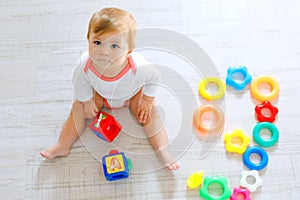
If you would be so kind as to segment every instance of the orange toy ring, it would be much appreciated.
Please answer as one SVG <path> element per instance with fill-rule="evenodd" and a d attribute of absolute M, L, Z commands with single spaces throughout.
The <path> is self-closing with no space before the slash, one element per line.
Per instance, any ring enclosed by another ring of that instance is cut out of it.
<path fill-rule="evenodd" d="M 250 87 L 251 93 L 253 97 L 260 101 L 270 101 L 274 99 L 279 95 L 279 91 L 280 89 L 278 81 L 274 78 L 272 76 L 264 75 L 265 76 L 260 76 L 253 79 L 250 85 Z M 258 87 L 260 83 L 265 83 L 269 84 L 272 87 L 271 92 L 270 94 L 263 94 L 259 91 Z"/>
<path fill-rule="evenodd" d="M 213 105 L 202 105 L 194 112 L 193 119 L 193 124 L 197 131 L 202 134 L 213 133 L 218 133 L 222 131 L 224 127 L 224 115 L 223 111 L 219 108 Z M 216 123 L 209 126 L 203 123 L 202 118 L 203 114 L 209 112 L 213 114 L 216 118 Z"/>

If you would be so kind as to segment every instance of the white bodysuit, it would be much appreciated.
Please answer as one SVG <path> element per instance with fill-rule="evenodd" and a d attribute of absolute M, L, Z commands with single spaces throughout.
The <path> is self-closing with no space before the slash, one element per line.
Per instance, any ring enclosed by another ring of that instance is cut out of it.
<path fill-rule="evenodd" d="M 104 77 L 95 70 L 89 57 L 88 51 L 83 53 L 74 70 L 72 81 L 73 81 L 74 91 L 74 99 L 83 102 L 89 100 L 94 96 L 92 91 L 95 91 L 104 98 L 104 102 L 106 107 L 114 108 L 118 108 L 126 105 L 127 101 L 132 97 L 144 86 L 143 93 L 148 96 L 153 97 L 157 95 L 159 88 L 159 84 L 161 76 L 158 70 L 145 59 L 140 53 L 132 52 L 130 57 L 128 59 L 128 65 L 124 68 L 122 72 L 115 77 L 111 78 Z"/>

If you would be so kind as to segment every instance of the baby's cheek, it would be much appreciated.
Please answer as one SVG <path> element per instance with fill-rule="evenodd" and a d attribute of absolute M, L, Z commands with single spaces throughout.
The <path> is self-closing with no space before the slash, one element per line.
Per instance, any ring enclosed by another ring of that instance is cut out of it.
<path fill-rule="evenodd" d="M 94 56 L 94 58 L 97 54 L 97 48 L 90 47 L 89 50 L 89 55 L 90 57 Z"/>
<path fill-rule="evenodd" d="M 112 62 L 113 60 L 114 65 L 122 65 L 125 61 L 126 63 L 126 57 L 122 55 L 121 57 L 120 55 L 118 56 L 112 57 Z"/>

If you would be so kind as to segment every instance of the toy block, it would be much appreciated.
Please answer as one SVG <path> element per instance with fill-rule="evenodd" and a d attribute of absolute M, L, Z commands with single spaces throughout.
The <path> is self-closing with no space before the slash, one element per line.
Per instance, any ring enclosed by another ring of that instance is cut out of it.
<path fill-rule="evenodd" d="M 129 171 L 132 167 L 132 164 L 130 159 L 126 158 L 125 154 L 123 152 L 119 152 L 115 150 L 113 152 L 112 150 L 109 154 L 102 157 L 102 162 L 104 175 L 108 181 L 112 181 L 121 179 L 128 178 L 129 176 Z"/>
<path fill-rule="evenodd" d="M 113 116 L 105 112 L 102 111 L 90 122 L 89 127 L 98 137 L 108 142 L 112 142 L 119 133 L 122 128 L 122 126 L 117 122 Z"/>

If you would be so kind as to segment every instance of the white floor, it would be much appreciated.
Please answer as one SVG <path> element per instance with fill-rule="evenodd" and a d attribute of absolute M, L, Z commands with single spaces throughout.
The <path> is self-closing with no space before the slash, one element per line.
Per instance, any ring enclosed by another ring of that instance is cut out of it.
<path fill-rule="evenodd" d="M 254 108 L 258 102 L 252 98 L 248 86 L 243 92 L 238 92 L 228 86 L 224 98 L 214 103 L 225 111 L 225 126 L 221 137 L 213 140 L 207 138 L 197 139 L 191 125 L 193 111 L 201 104 L 206 102 L 197 94 L 197 85 L 202 78 L 216 69 L 220 77 L 225 80 L 227 67 L 245 65 L 254 77 L 265 74 L 274 76 L 279 82 L 281 89 L 279 97 L 274 103 L 280 110 L 275 124 L 281 132 L 278 144 L 266 150 L 269 156 L 269 163 L 266 169 L 259 172 L 264 185 L 251 195 L 252 199 L 300 199 L 300 176 L 299 163 L 300 157 L 299 118 L 300 34 L 299 18 L 300 2 L 296 0 L 277 1 L 271 0 L 216 0 L 204 1 L 192 0 L 188 1 L 170 0 L 157 2 L 151 1 L 40 1 L 34 0 L 22 1 L 12 0 L 0 2 L 1 29 L 0 34 L 0 62 L 2 71 L 0 77 L 0 199 L 199 199 L 199 188 L 193 190 L 187 189 L 186 180 L 194 171 L 204 171 L 205 176 L 226 176 L 230 190 L 239 185 L 242 170 L 248 170 L 243 164 L 241 155 L 225 152 L 223 134 L 237 128 L 242 128 L 252 139 L 252 130 L 256 123 Z M 126 110 L 116 111 L 115 114 L 124 127 L 122 133 L 112 145 L 100 140 L 87 129 L 73 147 L 70 156 L 46 162 L 39 154 L 40 150 L 54 144 L 57 140 L 61 128 L 70 108 L 72 97 L 71 75 L 74 66 L 81 53 L 86 49 L 86 31 L 89 18 L 93 12 L 105 6 L 117 6 L 129 11 L 135 16 L 141 32 L 138 36 L 140 49 L 152 62 L 160 65 L 163 75 L 163 87 L 157 101 L 169 132 L 171 152 L 179 159 L 182 168 L 174 173 L 164 169 L 153 153 L 139 126 L 133 121 L 129 120 Z M 123 151 L 132 159 L 134 166 L 128 179 L 111 182 L 105 180 L 99 159 L 113 148 Z M 251 140 L 251 146 L 257 145 Z"/>

